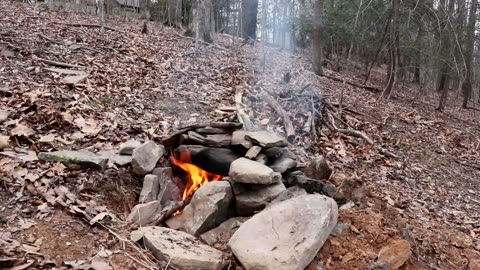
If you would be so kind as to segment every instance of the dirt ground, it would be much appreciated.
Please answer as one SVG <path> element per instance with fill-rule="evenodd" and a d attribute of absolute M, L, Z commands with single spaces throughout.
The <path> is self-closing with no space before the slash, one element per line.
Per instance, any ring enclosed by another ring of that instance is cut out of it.
<path fill-rule="evenodd" d="M 401 269 L 477 269 L 474 265 L 480 258 L 480 177 L 478 112 L 460 110 L 459 100 L 452 95 L 446 112 L 435 112 L 436 94 L 417 95 L 418 85 L 397 85 L 393 98 L 387 101 L 380 99 L 380 93 L 312 74 L 309 60 L 303 55 L 268 47 L 265 68 L 259 59 L 260 45 L 245 45 L 222 34 L 215 46 L 202 45 L 196 54 L 193 41 L 183 37 L 174 30 L 150 21 L 150 35 L 140 35 L 143 21 L 120 17 L 108 19 L 108 24 L 122 30 L 102 33 L 96 28 L 72 27 L 60 23 L 68 22 L 97 23 L 97 18 L 65 11 L 48 11 L 39 16 L 32 16 L 32 7 L 12 1 L 0 1 L 0 109 L 10 111 L 9 119 L 0 124 L 1 135 L 11 134 L 16 148 L 37 152 L 50 150 L 85 149 L 95 150 L 114 149 L 123 141 L 130 138 L 159 140 L 178 128 L 195 122 L 223 118 L 215 109 L 222 105 L 233 105 L 235 92 L 244 92 L 247 114 L 262 128 L 282 130 L 282 120 L 256 98 L 258 92 L 287 93 L 308 87 L 305 93 L 324 96 L 325 102 L 344 105 L 343 121 L 367 134 L 376 142 L 398 155 L 398 159 L 386 157 L 360 139 L 339 133 L 317 118 L 319 131 L 316 138 L 311 134 L 300 135 L 291 147 L 305 162 L 316 154 L 324 154 L 336 174 L 330 179 L 338 188 L 345 201 L 356 201 L 354 206 L 341 208 L 339 222 L 350 226 L 340 235 L 330 237 L 308 269 L 369 269 L 381 248 L 396 239 L 406 239 L 412 244 L 412 256 Z M 128 167 L 113 167 L 101 173 L 58 164 L 14 159 L 2 154 L 0 160 L 0 259 L 0 268 L 23 264 L 33 268 L 47 269 L 64 267 L 82 269 L 107 263 L 115 269 L 143 269 L 167 266 L 125 239 L 133 227 L 124 220 L 137 201 L 142 179 L 133 175 Z M 48 66 L 42 58 L 84 66 L 89 80 L 74 87 L 64 84 L 60 75 L 43 70 Z M 310 106 L 301 99 L 283 97 L 278 99 L 291 116 L 296 127 L 303 126 L 304 109 Z M 326 69 L 326 75 L 359 82 L 361 71 L 352 63 L 344 63 L 339 73 Z M 373 71 L 372 85 L 381 88 L 385 75 L 380 67 Z M 91 217 L 108 212 L 111 222 L 89 225 Z M 289 71 L 293 78 L 288 84 L 282 83 L 282 76 Z"/>

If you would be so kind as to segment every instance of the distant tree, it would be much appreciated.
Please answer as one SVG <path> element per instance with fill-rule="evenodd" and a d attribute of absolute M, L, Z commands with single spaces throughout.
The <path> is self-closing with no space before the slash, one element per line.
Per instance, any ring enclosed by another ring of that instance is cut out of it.
<path fill-rule="evenodd" d="M 321 20 L 324 18 L 322 17 L 323 11 L 323 0 L 315 0 L 314 8 L 314 12 L 315 16 L 314 15 L 313 32 L 313 69 L 316 75 L 322 75 L 323 71 L 322 66 L 323 66 L 322 55 L 322 25 Z"/>
<path fill-rule="evenodd" d="M 214 32 L 215 34 L 214 27 L 213 4 L 212 0 L 193 0 L 192 13 L 192 23 L 191 30 L 195 38 L 199 40 L 207 42 L 212 43 L 214 39 Z"/>
<path fill-rule="evenodd" d="M 472 65 L 473 59 L 473 53 L 475 42 L 475 28 L 476 18 L 477 0 L 472 0 L 471 4 L 467 30 L 466 33 L 466 47 L 464 55 L 465 59 L 465 78 L 462 84 L 463 100 L 462 107 L 467 109 L 468 101 L 472 94 L 472 89 L 473 69 Z"/>
<path fill-rule="evenodd" d="M 257 24 L 258 4 L 258 0 L 242 0 L 242 28 L 243 30 L 242 37 L 246 39 L 251 39 L 255 40 L 256 38 Z"/>

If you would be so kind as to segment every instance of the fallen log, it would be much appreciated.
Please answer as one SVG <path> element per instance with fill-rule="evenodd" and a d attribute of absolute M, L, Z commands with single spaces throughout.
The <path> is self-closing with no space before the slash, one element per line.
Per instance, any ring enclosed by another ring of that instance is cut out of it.
<path fill-rule="evenodd" d="M 281 106 L 271 95 L 266 92 L 262 92 L 260 95 L 277 113 L 278 114 L 283 118 L 284 126 L 287 135 L 287 139 L 291 144 L 295 138 L 295 130 L 291 121 L 289 117 L 285 111 Z"/>

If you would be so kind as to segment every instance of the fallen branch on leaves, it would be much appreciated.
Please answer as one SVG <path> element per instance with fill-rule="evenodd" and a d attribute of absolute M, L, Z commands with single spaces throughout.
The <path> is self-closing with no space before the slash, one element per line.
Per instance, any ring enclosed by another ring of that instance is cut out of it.
<path fill-rule="evenodd" d="M 284 126 L 287 136 L 287 140 L 292 143 L 295 138 L 295 130 L 291 121 L 289 117 L 285 111 L 277 101 L 268 93 L 264 91 L 259 95 L 283 118 Z"/>
<path fill-rule="evenodd" d="M 466 167 L 472 168 L 478 170 L 480 170 L 480 166 L 476 165 L 469 164 L 463 161 L 458 161 L 460 160 L 455 159 L 455 162 Z"/>
<path fill-rule="evenodd" d="M 378 93 L 384 92 L 383 91 L 382 89 L 371 86 L 361 84 L 354 82 L 349 81 L 345 79 L 338 78 L 334 76 L 323 74 L 322 76 L 327 78 L 333 80 L 340 82 L 344 82 L 355 87 L 362 88 L 368 91 Z"/>
<path fill-rule="evenodd" d="M 48 59 L 38 58 L 36 59 L 47 64 L 60 67 L 73 68 L 84 68 L 81 66 L 75 65 L 67 63 L 55 61 L 54 61 Z"/>
<path fill-rule="evenodd" d="M 74 27 L 78 27 L 93 28 L 101 28 L 102 26 L 97 24 L 90 24 L 74 23 L 70 23 L 56 22 L 57 24 Z M 126 33 L 127 32 L 123 31 L 110 27 L 106 26 L 103 26 L 103 28 L 108 30 L 115 31 L 122 33 Z"/>
<path fill-rule="evenodd" d="M 377 144 L 369 137 L 365 134 L 359 131 L 352 129 L 343 129 L 339 128 L 335 125 L 335 121 L 333 117 L 331 115 L 331 123 L 334 129 L 338 132 L 348 135 L 363 139 L 364 140 L 369 144 L 373 145 L 380 153 L 388 157 L 397 158 L 399 158 L 399 156 L 382 147 L 381 145 Z"/>

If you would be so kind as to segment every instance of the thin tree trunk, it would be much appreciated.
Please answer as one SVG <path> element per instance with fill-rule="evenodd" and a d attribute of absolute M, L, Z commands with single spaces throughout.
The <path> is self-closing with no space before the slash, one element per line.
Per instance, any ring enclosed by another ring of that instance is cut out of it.
<path fill-rule="evenodd" d="M 242 37 L 246 39 L 251 39 L 255 40 L 256 38 L 257 22 L 258 4 L 258 0 L 242 0 L 242 10 L 243 12 L 242 17 L 242 21 L 243 27 Z"/>
<path fill-rule="evenodd" d="M 314 7 L 314 18 L 313 49 L 312 47 L 313 53 L 313 69 L 316 75 L 323 75 L 322 46 L 322 26 L 321 22 L 323 13 L 323 0 L 315 0 Z"/>
<path fill-rule="evenodd" d="M 462 108 L 467 108 L 468 102 L 472 94 L 472 84 L 473 70 L 472 66 L 473 58 L 473 54 L 475 39 L 475 26 L 476 18 L 477 0 L 472 0 L 471 5 L 468 23 L 467 33 L 466 38 L 465 61 L 466 70 L 465 79 L 463 82 L 461 87 L 463 95 L 463 99 Z"/>
<path fill-rule="evenodd" d="M 396 81 L 397 73 L 397 65 L 399 44 L 399 13 L 398 0 L 392 0 L 392 9 L 393 13 L 392 20 L 391 36 L 389 44 L 390 67 L 387 73 L 387 84 L 382 95 L 384 97 L 389 98 L 391 94 Z"/>

